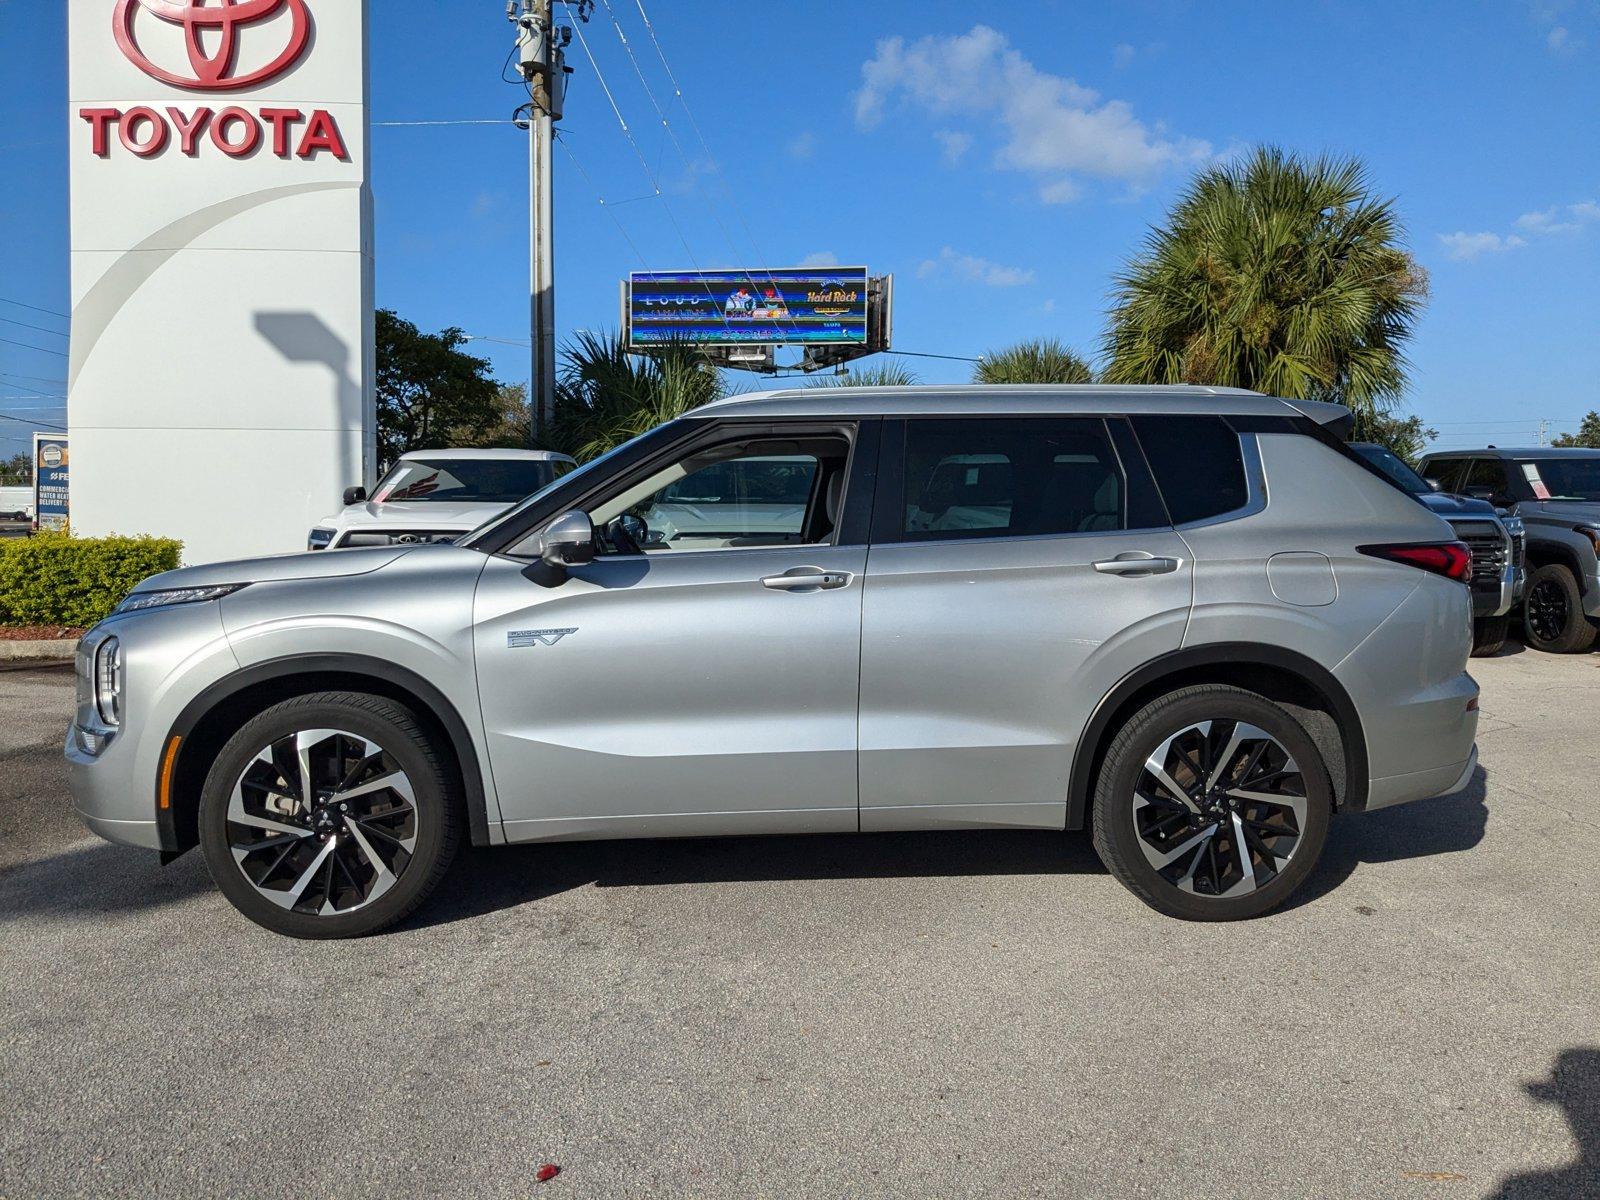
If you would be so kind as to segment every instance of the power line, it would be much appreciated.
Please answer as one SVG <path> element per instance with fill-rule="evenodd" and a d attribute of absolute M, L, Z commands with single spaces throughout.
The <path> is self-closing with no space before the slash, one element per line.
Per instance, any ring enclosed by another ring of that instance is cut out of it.
<path fill-rule="evenodd" d="M 934 359 L 939 359 L 977 363 L 984 361 L 982 357 L 974 357 L 921 352 L 894 350 L 881 351 L 892 356 L 907 356 Z"/>
<path fill-rule="evenodd" d="M 39 377 L 16 373 L 0 371 L 0 378 L 19 380 L 28 380 L 50 384 L 65 386 L 68 381 L 64 379 L 49 377 Z"/>
<path fill-rule="evenodd" d="M 701 275 L 701 268 L 660 186 L 659 181 L 633 135 L 595 58 L 583 34 L 580 22 L 572 27 L 604 93 L 614 112 L 625 137 L 638 159 L 668 218 L 696 273 Z M 703 276 L 701 280 L 702 287 L 715 309 L 717 300 Z M 723 319 L 726 326 L 726 314 Z"/>
<path fill-rule="evenodd" d="M 16 346 L 65 358 L 70 357 L 66 352 L 35 346 L 31 344 L 4 338 L 0 338 L 0 343 Z"/>
<path fill-rule="evenodd" d="M 52 423 L 25 418 L 13 417 L 0 412 L 0 420 L 6 420 L 35 427 L 42 427 L 61 432 L 67 432 L 66 428 Z"/>
<path fill-rule="evenodd" d="M 395 121 L 379 121 L 371 122 L 372 127 L 410 127 L 455 126 L 516 125 L 515 119 L 509 118 L 496 118 L 491 119 L 427 120 Z"/>
<path fill-rule="evenodd" d="M 68 314 L 25 303 L 4 297 L 0 297 L 0 303 L 11 304 L 22 308 L 65 319 L 70 319 Z"/>
<path fill-rule="evenodd" d="M 68 333 L 22 322 L 0 316 L 0 322 L 31 330 L 65 338 L 70 337 Z"/>
<path fill-rule="evenodd" d="M 567 137 L 558 131 L 555 139 L 561 146 L 577 170 L 595 194 L 598 205 L 604 209 L 645 270 L 649 270 L 649 264 L 613 210 L 615 206 L 608 203 L 587 171 L 567 143 Z M 626 203 L 631 201 L 619 201 L 618 203 Z"/>

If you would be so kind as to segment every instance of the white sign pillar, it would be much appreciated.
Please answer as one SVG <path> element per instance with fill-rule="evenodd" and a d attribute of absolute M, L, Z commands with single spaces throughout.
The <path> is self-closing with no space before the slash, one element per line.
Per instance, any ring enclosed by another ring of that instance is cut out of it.
<path fill-rule="evenodd" d="M 368 169 L 366 0 L 69 0 L 72 317 L 68 410 L 73 459 L 72 526 L 79 535 L 150 534 L 180 538 L 188 564 L 303 549 L 310 525 L 339 506 L 344 487 L 371 482 L 375 456 L 372 221 Z"/>

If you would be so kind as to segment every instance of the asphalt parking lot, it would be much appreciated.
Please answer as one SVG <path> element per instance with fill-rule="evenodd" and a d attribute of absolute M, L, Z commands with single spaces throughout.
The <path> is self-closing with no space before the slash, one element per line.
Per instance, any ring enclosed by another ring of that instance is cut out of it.
<path fill-rule="evenodd" d="M 1482 772 L 1463 796 L 1336 821 L 1323 865 L 1295 907 L 1245 925 L 1193 926 L 1155 916 L 1104 874 L 1086 837 L 996 833 L 544 846 L 469 853 L 425 912 L 387 935 L 352 943 L 293 943 L 246 924 L 216 895 L 196 854 L 161 869 L 153 856 L 89 839 L 68 812 L 57 748 L 71 705 L 67 673 L 0 672 L 0 1196 L 121 1195 L 815 1196 L 1572 1197 L 1600 1195 L 1600 849 L 1594 773 L 1600 654 L 1556 659 L 1516 647 L 1472 667 L 1483 685 Z M 563 1169 L 551 1183 L 534 1182 L 544 1162 Z"/>

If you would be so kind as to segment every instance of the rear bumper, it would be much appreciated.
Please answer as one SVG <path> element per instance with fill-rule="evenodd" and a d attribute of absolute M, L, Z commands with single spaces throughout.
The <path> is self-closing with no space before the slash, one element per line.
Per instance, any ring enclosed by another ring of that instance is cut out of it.
<path fill-rule="evenodd" d="M 1367 811 L 1423 799 L 1447 797 L 1464 790 L 1471 781 L 1478 764 L 1477 748 L 1475 744 L 1464 763 L 1371 780 L 1369 786 Z"/>

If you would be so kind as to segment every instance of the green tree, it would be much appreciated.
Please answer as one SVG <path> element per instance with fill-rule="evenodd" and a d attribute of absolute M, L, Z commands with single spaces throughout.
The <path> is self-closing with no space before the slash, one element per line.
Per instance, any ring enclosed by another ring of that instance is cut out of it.
<path fill-rule="evenodd" d="M 1600 413 L 1591 409 L 1582 420 L 1576 434 L 1564 433 L 1552 438 L 1552 445 L 1557 447 L 1590 448 L 1600 448 Z"/>
<path fill-rule="evenodd" d="M 479 440 L 500 424 L 503 414 L 499 401 L 499 386 L 490 373 L 490 362 L 461 351 L 467 339 L 459 328 L 448 328 L 436 334 L 425 333 L 390 310 L 379 309 L 376 315 L 376 352 L 377 436 L 380 461 L 386 467 L 402 454 L 417 449 L 480 444 Z"/>
<path fill-rule="evenodd" d="M 1392 201 L 1374 196 L 1359 160 L 1323 158 L 1309 160 L 1266 146 L 1241 161 L 1200 171 L 1170 212 L 1166 227 L 1150 231 L 1143 248 L 1116 280 L 1105 347 L 1105 380 L 1115 383 L 1199 383 L 1242 387 L 1291 398 L 1332 400 L 1372 414 L 1388 410 L 1405 387 L 1404 347 L 1427 299 L 1427 277 L 1403 248 L 1403 230 Z"/>
<path fill-rule="evenodd" d="M 621 336 L 584 331 L 562 346 L 554 419 L 541 444 L 586 461 L 629 439 L 727 393 L 721 375 L 702 353 L 687 344 L 665 345 L 648 355 L 630 354 Z"/>
<path fill-rule="evenodd" d="M 1078 384 L 1094 382 L 1094 372 L 1088 361 L 1055 338 L 1038 338 L 1020 342 L 997 351 L 985 353 L 973 372 L 973 382 L 984 384 Z"/>
<path fill-rule="evenodd" d="M 32 455 L 27 452 L 19 452 L 6 461 L 0 464 L 0 485 L 9 486 L 30 486 L 33 481 L 33 464 Z"/>
<path fill-rule="evenodd" d="M 806 379 L 804 386 L 809 388 L 860 387 L 889 387 L 914 385 L 921 381 L 913 371 L 896 361 L 891 361 L 851 369 L 845 374 L 831 373 L 814 375 Z"/>
<path fill-rule="evenodd" d="M 1355 417 L 1355 425 L 1351 441 L 1380 443 L 1414 467 L 1430 441 L 1439 435 L 1437 430 L 1426 426 L 1421 418 L 1415 415 L 1403 417 L 1391 412 L 1357 410 Z"/>

